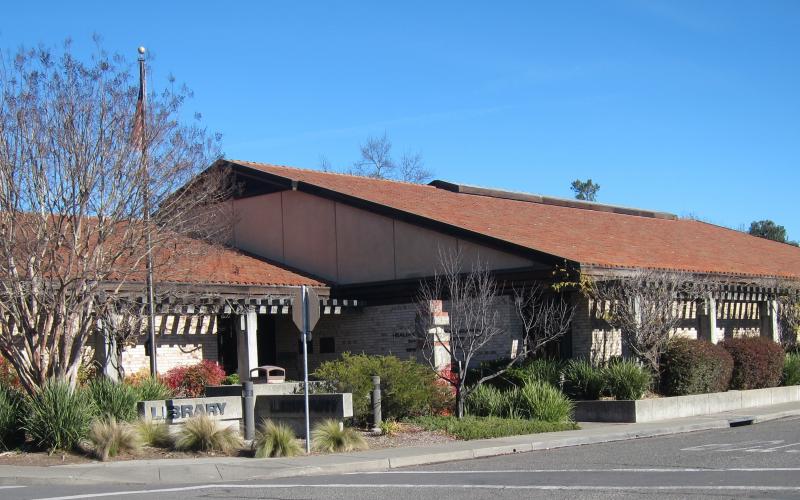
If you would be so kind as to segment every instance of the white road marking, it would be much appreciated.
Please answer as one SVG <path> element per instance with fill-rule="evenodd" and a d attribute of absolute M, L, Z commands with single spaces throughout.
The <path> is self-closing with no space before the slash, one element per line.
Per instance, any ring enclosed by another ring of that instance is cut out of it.
<path fill-rule="evenodd" d="M 196 486 L 130 491 L 122 491 L 42 498 L 34 500 L 74 500 L 90 498 L 136 495 L 150 495 L 156 493 L 167 493 L 193 491 L 208 489 L 276 489 L 299 488 L 326 489 L 334 488 L 347 489 L 452 489 L 519 490 L 538 490 L 557 491 L 561 490 L 622 491 L 800 491 L 800 486 L 755 486 L 745 485 L 731 486 L 727 485 L 707 486 L 608 486 L 586 485 L 474 485 L 452 484 L 209 484 Z"/>
<path fill-rule="evenodd" d="M 771 453 L 783 448 L 791 447 L 800 445 L 800 443 L 783 444 L 785 440 L 777 440 L 773 441 L 752 441 L 736 443 L 718 443 L 695 446 L 681 449 L 680 451 L 705 451 L 728 452 L 739 451 L 765 453 Z M 786 452 L 799 452 L 796 450 L 783 450 Z"/>
<path fill-rule="evenodd" d="M 25 488 L 25 486 L 21 485 L 3 485 L 5 486 L 0 486 L 0 489 L 14 489 Z"/>
<path fill-rule="evenodd" d="M 398 475 L 407 474 L 412 475 L 419 474 L 424 475 L 471 474 L 485 474 L 526 473 L 579 473 L 583 472 L 594 473 L 619 472 L 644 473 L 681 472 L 793 472 L 800 471 L 800 466 L 790 468 L 619 468 L 597 469 L 519 469 L 497 470 L 468 470 L 446 471 L 412 471 L 408 470 L 396 471 L 378 471 L 345 473 L 341 475 Z"/>

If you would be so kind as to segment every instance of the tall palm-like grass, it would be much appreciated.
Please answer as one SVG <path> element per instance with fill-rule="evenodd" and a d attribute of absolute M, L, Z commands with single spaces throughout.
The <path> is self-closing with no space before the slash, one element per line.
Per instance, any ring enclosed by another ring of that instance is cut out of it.
<path fill-rule="evenodd" d="M 580 359 L 582 360 L 575 359 L 569 361 L 565 366 L 563 371 L 564 377 L 564 389 L 566 393 L 574 399 L 585 400 L 594 400 L 599 399 L 606 386 L 606 381 L 605 374 L 602 368 L 596 367 L 588 360 Z"/>
<path fill-rule="evenodd" d="M 94 453 L 100 460 L 105 461 L 110 457 L 113 457 L 124 451 L 133 452 L 139 451 L 141 447 L 141 443 L 139 435 L 134 427 L 127 423 L 121 422 L 117 422 L 113 416 L 107 419 L 97 420 L 93 422 L 88 437 L 93 446 Z"/>
<path fill-rule="evenodd" d="M 187 420 L 178 434 L 175 445 L 178 450 L 191 451 L 216 451 L 228 453 L 240 447 L 242 443 L 237 431 L 233 428 L 220 426 L 216 421 L 205 415 L 198 415 Z"/>
<path fill-rule="evenodd" d="M 517 407 L 521 415 L 525 418 L 549 422 L 565 422 L 571 420 L 574 404 L 562 392 L 547 382 L 541 381 L 533 381 L 518 389 L 517 398 Z"/>
<path fill-rule="evenodd" d="M 312 443 L 315 450 L 326 452 L 345 452 L 368 449 L 368 445 L 364 439 L 355 429 L 343 426 L 336 420 L 329 419 L 321 422 L 315 426 L 312 432 Z"/>
<path fill-rule="evenodd" d="M 637 400 L 642 398 L 647 391 L 651 388 L 653 381 L 653 377 L 649 369 L 635 362 L 626 360 L 612 362 L 605 368 L 606 384 L 612 396 L 619 400 Z"/>
<path fill-rule="evenodd" d="M 782 384 L 786 386 L 800 385 L 800 353 L 788 353 L 784 362 Z"/>
<path fill-rule="evenodd" d="M 20 430 L 22 418 L 22 399 L 19 393 L 6 387 L 0 386 L 0 450 L 9 449 L 24 438 Z"/>
<path fill-rule="evenodd" d="M 128 422 L 135 420 L 137 416 L 137 407 L 138 395 L 135 389 L 129 385 L 122 383 L 116 382 L 106 377 L 100 377 L 91 381 L 88 385 L 88 390 L 101 416 L 108 418 L 112 416 L 115 420 Z"/>
<path fill-rule="evenodd" d="M 90 425 L 96 412 L 94 403 L 89 393 L 81 388 L 73 388 L 66 382 L 58 380 L 49 380 L 39 390 L 25 400 L 25 416 L 23 427 L 36 445 L 49 451 L 73 449 L 88 434 Z"/>
<path fill-rule="evenodd" d="M 147 377 L 138 382 L 137 384 L 132 386 L 137 395 L 137 401 L 155 401 L 173 398 L 173 394 L 172 390 L 158 379 L 151 377 Z"/>
<path fill-rule="evenodd" d="M 293 430 L 288 426 L 284 424 L 276 423 L 271 420 L 266 420 L 261 423 L 253 443 L 253 447 L 256 458 L 279 457 L 289 457 L 299 455 L 303 453 L 303 449 L 298 442 Z"/>

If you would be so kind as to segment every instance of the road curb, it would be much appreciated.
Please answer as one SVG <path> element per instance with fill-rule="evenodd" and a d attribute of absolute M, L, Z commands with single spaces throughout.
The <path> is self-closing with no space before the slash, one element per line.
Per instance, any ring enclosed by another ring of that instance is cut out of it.
<path fill-rule="evenodd" d="M 250 479 L 274 479 L 315 475 L 385 471 L 400 468 L 479 458 L 486 458 L 521 453 L 664 436 L 715 429 L 729 428 L 732 421 L 751 420 L 754 424 L 799 415 L 800 409 L 795 409 L 746 417 L 738 414 L 729 418 L 716 418 L 690 423 L 665 422 L 662 426 L 642 429 L 613 430 L 603 433 L 548 438 L 548 434 L 539 434 L 501 438 L 496 440 L 474 441 L 473 447 L 449 450 L 445 448 L 417 454 L 383 457 L 354 457 L 350 460 L 344 454 L 339 462 L 320 465 L 293 465 L 287 459 L 286 466 L 268 470 L 260 469 L 257 463 L 242 465 L 237 463 L 219 464 L 228 469 L 228 476 L 233 469 L 239 472 L 231 477 L 226 477 L 218 470 L 220 477 L 208 482 L 231 481 Z M 33 468 L 30 474 L 17 470 L 5 476 L 0 465 L 0 485 L 26 484 L 30 485 L 65 484 L 80 485 L 95 484 L 116 485 L 154 484 L 153 477 L 126 477 L 125 481 L 110 477 L 114 468 L 123 468 L 131 464 L 123 462 L 116 462 L 108 464 L 71 465 L 59 470 L 55 467 Z M 209 461 L 202 464 L 170 464 L 160 465 L 152 462 L 140 466 L 148 476 L 158 471 L 156 483 L 183 484 L 197 481 L 197 475 L 187 470 L 196 467 L 206 468 L 214 462 Z"/>

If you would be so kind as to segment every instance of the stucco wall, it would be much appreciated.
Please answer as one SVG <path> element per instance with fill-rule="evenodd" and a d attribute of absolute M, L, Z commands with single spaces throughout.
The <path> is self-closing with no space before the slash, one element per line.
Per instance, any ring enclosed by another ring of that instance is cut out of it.
<path fill-rule="evenodd" d="M 467 262 L 479 258 L 491 269 L 512 269 L 535 266 L 530 260 L 450 236 L 418 226 L 298 191 L 284 191 L 234 201 L 235 223 L 233 244 L 247 251 L 297 268 L 329 280 L 343 284 L 376 282 L 433 275 L 440 251 L 460 250 Z"/>

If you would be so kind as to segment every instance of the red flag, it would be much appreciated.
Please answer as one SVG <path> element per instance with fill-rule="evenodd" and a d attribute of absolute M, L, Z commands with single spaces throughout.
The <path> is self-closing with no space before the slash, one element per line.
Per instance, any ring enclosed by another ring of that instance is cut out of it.
<path fill-rule="evenodd" d="M 139 58 L 140 80 L 140 87 L 137 101 L 133 127 L 131 137 L 132 141 L 139 144 L 142 151 L 145 149 L 145 107 L 146 85 L 144 58 Z"/>

